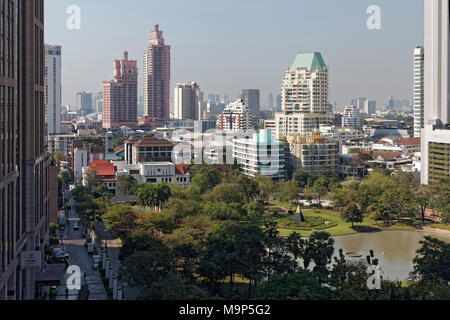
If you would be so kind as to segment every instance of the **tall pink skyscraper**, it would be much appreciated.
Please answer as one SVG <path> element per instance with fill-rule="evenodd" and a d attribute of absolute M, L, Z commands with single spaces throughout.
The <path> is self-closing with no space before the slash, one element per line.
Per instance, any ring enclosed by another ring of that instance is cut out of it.
<path fill-rule="evenodd" d="M 123 60 L 114 60 L 114 80 L 103 83 L 103 128 L 115 128 L 123 126 L 137 126 L 137 89 L 138 77 L 137 60 L 128 60 L 128 51 L 124 52 Z"/>
<path fill-rule="evenodd" d="M 144 71 L 143 88 L 144 101 L 143 102 L 144 116 L 149 124 L 154 126 L 158 126 L 164 121 L 169 120 L 170 104 L 170 46 L 164 44 L 163 32 L 159 30 L 159 25 L 155 25 L 155 29 L 150 32 L 150 38 L 148 44 L 148 50 L 144 52 L 144 56 L 143 67 Z"/>

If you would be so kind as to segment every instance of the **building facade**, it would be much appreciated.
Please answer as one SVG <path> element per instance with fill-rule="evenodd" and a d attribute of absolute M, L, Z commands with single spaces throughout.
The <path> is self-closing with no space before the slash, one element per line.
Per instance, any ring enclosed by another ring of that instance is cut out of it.
<path fill-rule="evenodd" d="M 258 89 L 243 89 L 241 95 L 241 99 L 243 100 L 244 104 L 248 106 L 251 114 L 255 119 L 258 119 L 260 115 L 260 90 Z"/>
<path fill-rule="evenodd" d="M 174 118 L 177 119 L 203 120 L 207 119 L 207 108 L 206 104 L 204 100 L 204 95 L 195 81 L 190 83 L 178 83 L 174 90 Z"/>
<path fill-rule="evenodd" d="M 418 47 L 414 49 L 414 137 L 420 137 L 421 133 L 421 129 L 424 128 L 424 70 L 424 47 Z"/>
<path fill-rule="evenodd" d="M 282 111 L 275 114 L 275 118 L 277 121 L 277 135 L 306 135 L 319 128 L 320 124 L 324 124 L 328 123 L 329 119 L 327 114 L 329 109 L 328 98 L 328 68 L 319 52 L 297 54 L 295 60 L 290 69 L 285 72 L 281 90 L 282 94 Z"/>
<path fill-rule="evenodd" d="M 44 35 L 44 1 L 8 0 L 2 2 L 0 8 L 0 32 L 7 41 L 3 42 L 3 53 L 0 57 L 0 146 L 0 225 L 0 300 L 30 300 L 35 298 L 35 274 L 40 271 L 40 266 L 29 268 L 21 263 L 21 258 L 33 252 L 43 261 L 44 255 L 44 247 L 48 240 L 48 188 L 48 158 L 44 142 L 45 132 L 44 78 L 45 60 Z"/>
<path fill-rule="evenodd" d="M 132 127 L 137 126 L 137 92 L 138 76 L 137 61 L 128 59 L 128 52 L 125 51 L 122 60 L 114 60 L 114 80 L 103 83 L 103 119 L 102 117 L 103 128 L 119 128 L 123 126 L 128 126 Z"/>
<path fill-rule="evenodd" d="M 164 44 L 163 32 L 159 30 L 159 25 L 155 25 L 155 29 L 150 34 L 147 51 L 144 52 L 143 71 L 143 91 L 144 97 L 143 102 L 144 116 L 149 124 L 156 126 L 160 126 L 163 121 L 169 120 L 170 108 L 170 46 Z"/>
<path fill-rule="evenodd" d="M 272 131 L 270 130 L 262 130 L 258 133 L 254 134 L 252 138 L 237 138 L 233 139 L 233 157 L 239 166 L 241 171 L 246 175 L 253 177 L 260 175 L 272 178 L 275 181 L 285 181 L 287 178 L 288 171 L 287 164 L 287 150 L 285 150 L 284 143 L 273 138 Z"/>
<path fill-rule="evenodd" d="M 77 112 L 79 116 L 85 116 L 94 112 L 94 110 L 92 104 L 92 93 L 84 92 L 78 92 L 76 95 L 76 104 Z"/>
<path fill-rule="evenodd" d="M 47 45 L 46 44 L 45 49 L 46 58 L 45 56 L 45 96 L 47 127 L 47 134 L 50 135 L 61 134 L 61 111 L 62 97 L 61 74 L 61 46 Z"/>
<path fill-rule="evenodd" d="M 450 156 L 446 150 L 448 145 L 450 145 L 450 129 L 449 131 L 450 115 L 449 46 L 449 14 L 450 6 L 448 0 L 430 0 L 425 2 L 425 71 L 424 86 L 425 90 L 424 95 L 424 129 L 421 130 L 421 180 L 422 184 L 437 183 L 439 178 L 450 177 L 450 171 L 448 167 Z"/>
<path fill-rule="evenodd" d="M 311 172 L 312 174 L 317 175 L 321 174 L 325 170 L 331 170 L 336 176 L 337 174 L 339 159 L 339 141 L 328 141 L 318 132 L 314 132 L 309 136 L 303 137 L 293 136 L 288 138 L 292 160 L 293 169 L 295 170 L 300 169 Z"/>
<path fill-rule="evenodd" d="M 250 130 L 254 128 L 254 119 L 247 105 L 245 105 L 242 99 L 234 101 L 228 105 L 224 110 L 217 118 L 217 122 L 216 126 L 217 130 L 226 131 L 245 131 Z"/>
<path fill-rule="evenodd" d="M 346 106 L 344 111 L 344 115 L 342 117 L 342 126 L 346 128 L 359 128 L 360 126 L 361 115 L 360 114 L 360 109 L 356 106 Z"/>

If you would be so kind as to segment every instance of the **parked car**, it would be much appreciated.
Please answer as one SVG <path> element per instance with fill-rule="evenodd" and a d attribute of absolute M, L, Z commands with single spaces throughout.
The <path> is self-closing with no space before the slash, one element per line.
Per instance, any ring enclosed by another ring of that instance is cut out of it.
<path fill-rule="evenodd" d="M 88 250 L 88 254 L 94 254 L 95 248 L 95 243 L 92 242 L 88 244 L 87 247 Z"/>
<path fill-rule="evenodd" d="M 86 247 L 84 248 L 87 248 L 89 243 L 93 242 L 92 241 L 91 237 L 89 236 L 87 237 L 86 237 L 84 246 Z"/>
<path fill-rule="evenodd" d="M 79 227 L 78 223 L 75 223 L 73 227 L 73 230 L 79 230 Z"/>
<path fill-rule="evenodd" d="M 99 255 L 94 255 L 93 258 L 93 267 L 96 271 L 99 267 L 99 265 L 101 258 L 101 256 Z"/>

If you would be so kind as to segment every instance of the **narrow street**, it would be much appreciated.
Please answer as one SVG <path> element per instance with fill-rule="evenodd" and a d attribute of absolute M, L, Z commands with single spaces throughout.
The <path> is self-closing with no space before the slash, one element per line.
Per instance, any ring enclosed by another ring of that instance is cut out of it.
<path fill-rule="evenodd" d="M 89 300 L 107 300 L 107 296 L 105 291 L 99 271 L 93 269 L 93 260 L 92 255 L 89 255 L 84 245 L 85 241 L 83 234 L 84 226 L 79 221 L 80 218 L 73 205 L 74 202 L 72 198 L 69 203 L 70 203 L 72 209 L 66 212 L 69 224 L 67 229 L 63 232 L 64 236 L 63 243 L 67 253 L 69 254 L 69 265 L 75 265 L 79 267 L 82 273 L 86 274 L 85 279 L 82 275 L 82 284 L 87 283 L 89 292 Z M 78 295 L 78 290 L 69 291 L 69 295 L 66 299 L 65 292 L 66 287 L 65 284 L 67 279 L 70 275 L 66 274 L 64 277 L 64 285 L 59 286 L 57 300 L 64 298 L 61 300 L 76 300 Z M 79 223 L 79 230 L 74 230 L 73 227 L 75 223 Z"/>

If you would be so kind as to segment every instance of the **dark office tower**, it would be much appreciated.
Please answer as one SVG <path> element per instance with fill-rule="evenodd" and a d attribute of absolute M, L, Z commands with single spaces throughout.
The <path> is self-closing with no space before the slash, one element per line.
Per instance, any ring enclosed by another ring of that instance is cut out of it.
<path fill-rule="evenodd" d="M 241 94 L 241 98 L 244 102 L 244 104 L 248 106 L 250 111 L 250 114 L 254 117 L 258 118 L 260 114 L 260 90 L 258 89 L 243 89 Z"/>
<path fill-rule="evenodd" d="M 0 300 L 35 299 L 35 275 L 40 273 L 40 264 L 44 255 L 44 246 L 48 238 L 48 160 L 44 140 L 45 109 L 44 102 L 44 0 L 2 0 L 0 4 L 0 33 L 3 40 L 0 61 Z M 39 265 L 34 268 L 26 263 L 36 259 Z"/>
<path fill-rule="evenodd" d="M 92 93 L 82 92 L 78 92 L 76 98 L 76 105 L 77 111 L 79 116 L 85 116 L 94 112 L 92 104 Z"/>
<path fill-rule="evenodd" d="M 282 97 L 281 95 L 277 95 L 276 100 L 276 111 L 281 111 L 282 109 Z"/>

